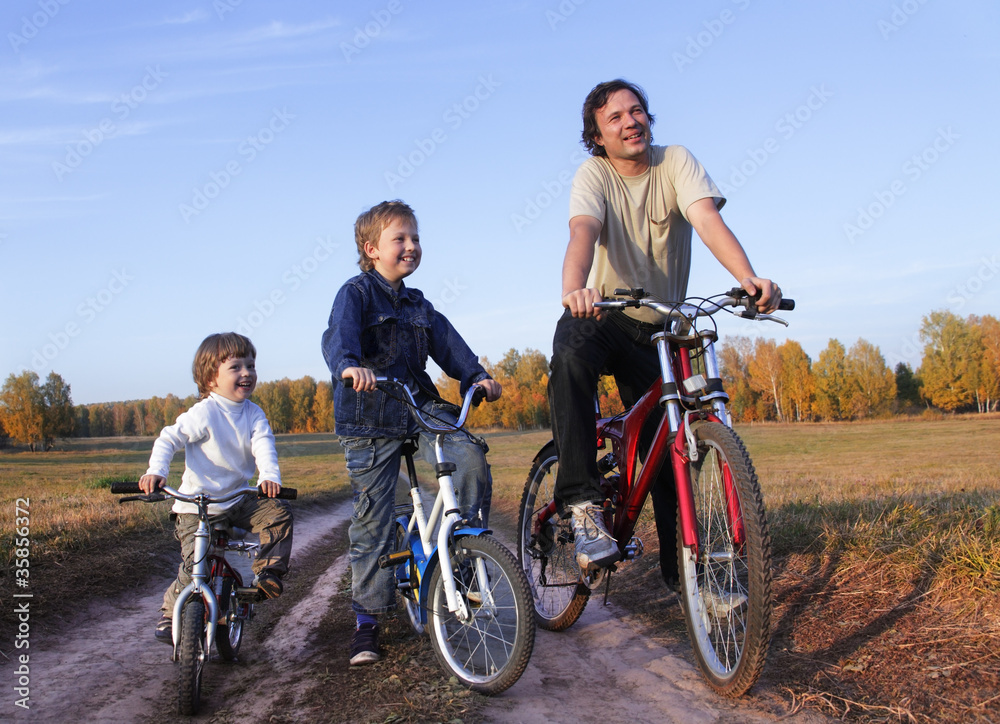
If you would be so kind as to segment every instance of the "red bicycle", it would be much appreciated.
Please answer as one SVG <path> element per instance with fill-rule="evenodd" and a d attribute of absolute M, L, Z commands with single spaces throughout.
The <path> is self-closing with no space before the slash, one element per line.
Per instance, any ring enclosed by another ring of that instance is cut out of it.
<path fill-rule="evenodd" d="M 651 336 L 659 356 L 661 375 L 629 411 L 604 419 L 597 409 L 598 467 L 604 477 L 606 523 L 626 562 L 643 554 L 643 543 L 633 535 L 640 514 L 662 464 L 671 464 L 677 497 L 677 539 L 680 597 L 697 662 L 710 686 L 723 696 L 740 696 L 754 684 L 763 668 L 770 640 L 771 594 L 771 548 L 763 496 L 750 456 L 731 426 L 714 347 L 718 335 L 713 322 L 706 330 L 697 325 L 721 310 L 744 318 L 788 323 L 772 315 L 757 313 L 753 298 L 738 287 L 722 295 L 669 304 L 646 296 L 642 289 L 616 290 L 617 298 L 596 304 L 604 308 L 648 307 L 664 318 L 664 329 Z M 519 559 L 531 584 L 539 627 L 561 632 L 579 619 L 591 593 L 613 569 L 582 570 L 576 562 L 571 515 L 560 516 L 553 498 L 559 456 L 552 441 L 537 453 L 526 482 L 519 513 Z M 644 460 L 640 460 L 640 437 L 645 424 L 658 407 L 666 408 Z M 794 300 L 784 299 L 780 309 L 794 309 Z"/>

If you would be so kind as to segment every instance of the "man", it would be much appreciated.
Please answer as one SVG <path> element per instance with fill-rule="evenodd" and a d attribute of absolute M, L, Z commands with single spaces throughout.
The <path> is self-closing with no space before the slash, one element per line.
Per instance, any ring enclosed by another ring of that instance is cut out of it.
<path fill-rule="evenodd" d="M 692 227 L 719 261 L 751 295 L 761 291 L 758 309 L 765 312 L 777 309 L 782 292 L 771 280 L 757 277 L 741 245 L 718 213 L 725 200 L 702 166 L 683 146 L 652 146 L 651 127 L 654 121 L 642 88 L 620 79 L 600 84 L 591 91 L 583 106 L 583 142 L 592 155 L 576 172 L 570 199 L 570 237 L 562 272 L 562 303 L 566 309 L 555 331 L 549 394 L 553 428 L 560 461 L 555 495 L 560 509 L 572 512 L 577 561 L 583 568 L 611 566 L 621 556 L 602 519 L 593 401 L 598 377 L 604 370 L 614 374 L 624 405 L 631 407 L 659 375 L 658 359 L 649 335 L 663 327 L 653 310 L 604 311 L 593 306 L 617 288 L 641 288 L 667 302 L 685 298 L 689 272 Z M 676 586 L 675 497 L 671 469 L 664 465 L 651 493 L 661 549 L 661 570 L 667 585 Z"/>

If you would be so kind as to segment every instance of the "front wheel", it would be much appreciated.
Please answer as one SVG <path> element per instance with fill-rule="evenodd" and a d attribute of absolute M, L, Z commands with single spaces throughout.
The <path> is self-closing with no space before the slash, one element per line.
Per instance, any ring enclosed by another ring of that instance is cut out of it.
<path fill-rule="evenodd" d="M 178 710 L 181 715 L 190 716 L 197 714 L 200 707 L 202 672 L 208 656 L 208 651 L 205 632 L 205 605 L 203 600 L 197 595 L 189 599 L 182 609 L 182 626 L 178 654 Z"/>
<path fill-rule="evenodd" d="M 248 602 L 238 600 L 237 593 L 237 581 L 231 576 L 223 577 L 218 598 L 220 617 L 216 630 L 215 644 L 221 658 L 226 661 L 236 661 L 241 645 L 246 621 L 249 620 L 252 604 Z"/>
<path fill-rule="evenodd" d="M 518 536 L 518 555 L 521 566 L 528 579 L 533 596 L 537 625 L 546 630 L 563 631 L 579 619 L 589 599 L 590 589 L 585 583 L 575 557 L 575 547 L 571 517 L 561 517 L 555 510 L 554 496 L 558 459 L 554 442 L 549 442 L 536 456 L 526 481 L 519 511 Z"/>
<path fill-rule="evenodd" d="M 469 620 L 462 621 L 448 609 L 441 567 L 435 567 L 429 581 L 428 610 L 428 627 L 434 651 L 444 668 L 473 690 L 488 695 L 500 693 L 515 683 L 527 667 L 534 645 L 535 629 L 531 595 L 529 585 L 512 554 L 490 535 L 462 537 L 455 542 L 452 563 L 457 592 L 470 612 Z"/>
<path fill-rule="evenodd" d="M 697 662 L 711 688 L 725 696 L 734 697 L 742 695 L 755 683 L 763 668 L 770 640 L 771 594 L 771 546 L 762 494 L 751 460 L 740 439 L 730 428 L 715 422 L 700 422 L 691 426 L 697 445 L 698 458 L 688 464 L 697 526 L 698 551 L 684 547 L 680 524 L 678 528 L 678 555 L 682 586 L 682 602 Z"/>

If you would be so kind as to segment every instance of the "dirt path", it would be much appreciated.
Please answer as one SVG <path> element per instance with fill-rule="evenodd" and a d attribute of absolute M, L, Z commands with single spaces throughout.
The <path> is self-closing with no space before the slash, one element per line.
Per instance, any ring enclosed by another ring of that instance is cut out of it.
<path fill-rule="evenodd" d="M 580 621 L 565 633 L 538 632 L 533 659 L 521 680 L 480 713 L 487 722 L 546 722 L 603 723 L 607 721 L 712 723 L 776 721 L 743 702 L 728 702 L 712 694 L 696 672 L 681 656 L 655 643 L 617 609 L 594 597 Z M 81 613 L 58 640 L 45 642 L 34 659 L 31 710 L 14 712 L 14 722 L 107 722 L 117 724 L 176 721 L 173 711 L 175 676 L 167 647 L 152 641 L 152 624 L 168 577 L 155 577 L 141 595 L 114 602 L 98 601 Z M 339 586 L 347 567 L 342 528 L 351 513 L 349 502 L 296 517 L 295 558 L 328 556 L 315 579 L 292 595 L 280 598 L 280 614 L 266 620 L 266 625 L 252 633 L 235 674 L 223 680 L 207 668 L 201 722 L 261 721 L 270 711 L 284 711 L 278 722 L 313 721 L 320 714 L 307 709 L 308 689 L 317 685 L 316 675 L 329 665 L 329 642 L 318 641 L 316 630 Z M 804 724 L 826 721 L 817 715 L 802 713 L 786 720 Z M 281 685 L 259 686 L 263 678 Z"/>

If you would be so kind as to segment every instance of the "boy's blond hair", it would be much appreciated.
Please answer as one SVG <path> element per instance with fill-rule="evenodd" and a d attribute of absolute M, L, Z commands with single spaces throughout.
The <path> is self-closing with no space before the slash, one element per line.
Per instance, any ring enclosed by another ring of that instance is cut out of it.
<path fill-rule="evenodd" d="M 228 359 L 247 357 L 255 359 L 256 355 L 255 347 L 247 337 L 234 332 L 213 334 L 204 339 L 199 346 L 195 356 L 192 371 L 201 398 L 208 397 L 212 384 L 217 379 L 219 367 Z"/>
<path fill-rule="evenodd" d="M 374 266 L 374 261 L 365 253 L 364 246 L 367 241 L 377 248 L 381 233 L 391 222 L 396 220 L 412 223 L 416 229 L 417 223 L 415 214 L 412 208 L 399 199 L 391 201 L 384 201 L 371 208 L 360 215 L 355 222 L 355 239 L 359 255 L 359 267 L 364 271 L 370 271 Z"/>

